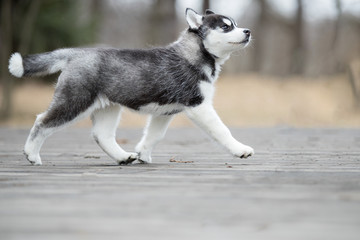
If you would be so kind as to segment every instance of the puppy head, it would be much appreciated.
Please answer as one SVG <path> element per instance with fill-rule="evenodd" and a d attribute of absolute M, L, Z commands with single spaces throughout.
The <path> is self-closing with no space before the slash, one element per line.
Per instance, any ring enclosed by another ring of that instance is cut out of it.
<path fill-rule="evenodd" d="M 206 11 L 205 15 L 200 15 L 192 9 L 188 8 L 186 10 L 186 20 L 189 26 L 189 31 L 196 33 L 200 36 L 203 42 L 205 49 L 212 54 L 218 57 L 223 57 L 228 56 L 232 52 L 244 48 L 248 45 L 251 40 L 250 30 L 245 28 L 239 28 L 236 23 L 232 18 L 217 14 L 209 10 Z"/>

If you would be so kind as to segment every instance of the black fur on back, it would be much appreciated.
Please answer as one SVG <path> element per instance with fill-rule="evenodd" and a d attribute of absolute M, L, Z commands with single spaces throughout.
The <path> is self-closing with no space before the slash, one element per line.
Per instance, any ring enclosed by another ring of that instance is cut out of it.
<path fill-rule="evenodd" d="M 172 46 L 168 48 L 158 48 L 147 50 L 119 50 L 111 49 L 99 51 L 101 65 L 100 63 L 99 67 L 100 87 L 99 91 L 109 98 L 110 101 L 115 102 L 138 111 L 140 107 L 152 103 L 156 103 L 160 105 L 173 104 L 180 104 L 186 106 L 195 106 L 200 104 L 203 100 L 199 87 L 199 81 L 211 81 L 203 71 L 203 67 L 207 65 L 212 71 L 212 75 L 214 75 L 215 69 L 215 60 L 208 52 L 201 49 L 201 55 L 197 63 L 193 64 L 179 54 Z"/>

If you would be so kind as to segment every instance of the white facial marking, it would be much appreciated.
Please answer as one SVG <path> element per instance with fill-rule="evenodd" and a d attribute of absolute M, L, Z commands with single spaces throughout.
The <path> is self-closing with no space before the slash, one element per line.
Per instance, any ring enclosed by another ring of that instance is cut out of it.
<path fill-rule="evenodd" d="M 232 24 L 232 22 L 228 19 L 224 18 L 223 21 L 226 25 L 231 26 Z"/>
<path fill-rule="evenodd" d="M 204 40 L 204 45 L 207 50 L 212 54 L 222 59 L 227 59 L 233 51 L 235 51 L 245 47 L 246 46 L 245 42 L 243 45 L 242 43 L 247 37 L 245 33 L 244 34 L 244 29 L 235 27 L 232 31 L 224 33 L 222 30 L 218 29 L 210 31 Z"/>
<path fill-rule="evenodd" d="M 237 27 L 237 24 L 234 19 L 230 18 L 230 19 L 233 24 L 233 25 Z"/>

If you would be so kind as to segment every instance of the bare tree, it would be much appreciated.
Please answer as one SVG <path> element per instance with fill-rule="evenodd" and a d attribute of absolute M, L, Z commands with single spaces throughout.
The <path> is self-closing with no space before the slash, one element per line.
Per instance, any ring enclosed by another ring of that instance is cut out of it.
<path fill-rule="evenodd" d="M 34 23 L 38 14 L 41 3 L 41 0 L 32 0 L 31 3 L 27 12 L 24 19 L 24 24 L 22 28 L 22 31 L 20 39 L 19 50 L 22 54 L 28 54 L 29 52 L 31 41 L 31 37 L 33 34 Z"/>
<path fill-rule="evenodd" d="M 5 0 L 1 2 L 1 41 L 2 45 L 1 52 L 1 67 L 2 97 L 2 101 L 0 113 L 1 118 L 5 119 L 9 117 L 11 113 L 12 103 L 11 99 L 13 86 L 12 76 L 8 72 L 7 65 L 8 67 L 8 60 L 12 51 L 13 45 L 12 18 L 12 14 L 14 7 L 11 0 Z M 23 54 L 27 54 L 29 51 L 31 42 L 31 38 L 33 34 L 33 28 L 35 19 L 36 19 L 41 2 L 41 0 L 35 0 L 30 2 L 29 9 L 26 13 L 24 17 L 23 25 L 21 29 L 20 39 L 19 46 L 19 51 Z"/>
<path fill-rule="evenodd" d="M 208 9 L 210 9 L 210 0 L 203 0 L 202 3 L 202 9 L 203 13 Z"/>
<path fill-rule="evenodd" d="M 342 5 L 340 0 L 334 0 L 335 2 L 336 9 L 337 15 L 337 17 L 335 21 L 333 37 L 332 38 L 332 42 L 331 47 L 333 50 L 336 46 L 338 40 L 338 36 L 340 31 L 341 17 L 342 9 Z"/>
<path fill-rule="evenodd" d="M 354 60 L 349 64 L 348 73 L 349 79 L 351 86 L 352 91 L 356 101 L 356 103 L 355 101 L 356 107 L 360 107 L 360 60 L 356 61 Z"/>
<path fill-rule="evenodd" d="M 337 16 L 334 23 L 333 35 L 331 39 L 332 39 L 328 53 L 324 55 L 329 55 L 328 58 L 332 64 L 331 69 L 333 71 L 337 72 L 345 69 L 345 65 L 344 63 L 341 64 L 339 60 L 336 55 L 337 55 L 337 52 L 333 50 L 337 49 L 338 44 L 339 40 L 340 28 L 342 24 L 342 5 L 340 0 L 334 0 L 335 3 Z"/>
<path fill-rule="evenodd" d="M 1 3 L 1 29 L 0 27 L 1 35 L 1 46 L 2 44 L 1 51 L 1 71 L 2 95 L 2 100 L 0 112 L 0 116 L 3 120 L 9 117 L 11 113 L 11 99 L 12 81 L 11 77 L 8 73 L 8 68 L 7 70 L 9 56 L 11 52 L 12 48 L 12 35 L 11 16 L 12 0 L 3 0 Z"/>
<path fill-rule="evenodd" d="M 291 73 L 296 74 L 301 74 L 303 71 L 304 67 L 305 49 L 304 45 L 303 28 L 304 28 L 303 21 L 303 4 L 302 0 L 297 0 L 297 11 L 295 17 L 295 21 L 293 29 L 294 44 L 294 48 L 292 60 Z"/>
<path fill-rule="evenodd" d="M 268 6 L 267 1 L 265 0 L 257 0 L 259 7 L 259 14 L 256 20 L 253 33 L 256 39 L 255 44 L 254 54 L 252 68 L 253 71 L 259 71 L 261 70 L 262 60 L 262 56 L 264 48 L 264 32 L 267 24 L 268 18 L 267 10 Z"/>
<path fill-rule="evenodd" d="M 149 43 L 158 45 L 162 44 L 166 44 L 172 41 L 176 38 L 176 28 L 173 26 L 176 26 L 176 17 L 175 6 L 176 0 L 155 0 L 150 15 L 149 20 L 149 30 L 147 35 L 149 39 L 148 38 Z"/>

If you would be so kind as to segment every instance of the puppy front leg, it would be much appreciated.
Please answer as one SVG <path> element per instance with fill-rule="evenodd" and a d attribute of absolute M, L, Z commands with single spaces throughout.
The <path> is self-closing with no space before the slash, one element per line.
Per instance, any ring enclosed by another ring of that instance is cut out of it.
<path fill-rule="evenodd" d="M 142 163 L 150 163 L 152 162 L 151 155 L 153 149 L 156 145 L 165 135 L 167 129 L 173 117 L 171 116 L 150 116 L 147 124 L 144 131 L 144 134 L 141 140 L 137 145 L 135 149 L 138 154 L 139 154 L 139 158 L 138 160 Z"/>
<path fill-rule="evenodd" d="M 208 134 L 217 142 L 219 143 L 227 149 L 234 155 L 241 158 L 246 158 L 254 154 L 254 150 L 250 147 L 243 144 L 237 141 L 232 135 L 230 131 L 220 119 L 212 105 L 208 103 L 204 103 L 196 107 L 186 109 L 187 116 L 196 124 Z"/>

